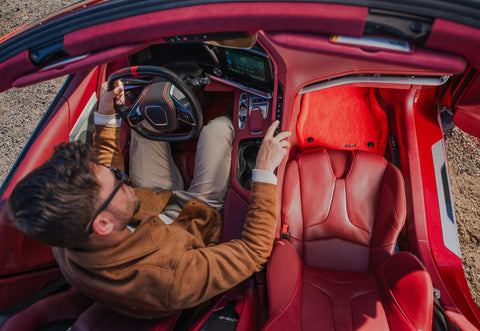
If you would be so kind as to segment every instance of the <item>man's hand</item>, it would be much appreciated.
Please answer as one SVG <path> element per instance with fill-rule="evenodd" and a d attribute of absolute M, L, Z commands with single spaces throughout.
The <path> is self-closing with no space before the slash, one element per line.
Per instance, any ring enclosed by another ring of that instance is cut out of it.
<path fill-rule="evenodd" d="M 267 170 L 273 172 L 284 158 L 286 156 L 288 149 L 290 145 L 287 139 L 292 133 L 288 131 L 280 132 L 277 136 L 273 136 L 276 128 L 279 124 L 279 120 L 275 120 L 267 130 L 264 138 L 257 155 L 256 164 L 255 169 Z"/>
<path fill-rule="evenodd" d="M 115 81 L 115 88 L 111 91 L 107 91 L 108 87 L 106 81 L 102 86 L 99 100 L 99 104 L 97 112 L 104 115 L 115 114 L 114 104 L 113 100 L 115 99 L 116 104 L 120 105 L 124 103 L 124 92 L 123 85 L 121 81 Z"/>

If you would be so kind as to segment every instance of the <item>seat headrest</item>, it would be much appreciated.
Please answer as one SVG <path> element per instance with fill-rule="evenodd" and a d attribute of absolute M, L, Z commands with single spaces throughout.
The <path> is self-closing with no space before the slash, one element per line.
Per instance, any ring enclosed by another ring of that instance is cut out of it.
<path fill-rule="evenodd" d="M 331 150 L 327 150 L 328 156 L 329 154 L 330 162 L 331 166 L 336 178 L 344 178 L 350 169 L 354 151 Z"/>

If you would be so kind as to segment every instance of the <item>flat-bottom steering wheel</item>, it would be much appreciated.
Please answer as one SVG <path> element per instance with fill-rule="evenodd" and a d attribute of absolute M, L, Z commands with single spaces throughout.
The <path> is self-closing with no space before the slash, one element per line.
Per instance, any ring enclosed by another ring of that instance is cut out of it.
<path fill-rule="evenodd" d="M 173 142 L 193 139 L 197 137 L 202 127 L 203 117 L 200 104 L 194 92 L 177 74 L 167 68 L 152 66 L 136 66 L 122 69 L 115 72 L 108 78 L 108 89 L 113 90 L 116 80 L 122 80 L 126 99 L 125 105 L 115 105 L 116 111 L 125 122 L 135 131 L 147 139 Z"/>

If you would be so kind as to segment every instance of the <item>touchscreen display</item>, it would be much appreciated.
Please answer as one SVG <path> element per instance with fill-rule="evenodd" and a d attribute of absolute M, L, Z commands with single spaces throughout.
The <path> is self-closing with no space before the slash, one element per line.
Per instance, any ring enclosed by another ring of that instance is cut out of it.
<path fill-rule="evenodd" d="M 225 49 L 225 55 L 227 68 L 230 73 L 235 76 L 249 78 L 253 80 L 258 81 L 262 83 L 266 83 L 266 71 L 265 58 L 262 56 L 233 49 Z"/>

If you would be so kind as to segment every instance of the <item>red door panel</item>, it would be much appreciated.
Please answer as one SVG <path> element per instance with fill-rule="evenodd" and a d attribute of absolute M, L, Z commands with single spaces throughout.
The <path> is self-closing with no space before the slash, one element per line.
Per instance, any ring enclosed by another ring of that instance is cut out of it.
<path fill-rule="evenodd" d="M 32 170 L 47 160 L 53 151 L 53 147 L 61 142 L 69 140 L 69 134 L 88 103 L 95 95 L 99 73 L 98 67 L 89 71 L 77 74 L 70 80 L 61 97 L 50 114 L 48 119 L 35 140 L 28 148 L 24 158 L 10 176 L 13 176 L 0 201 L 0 298 L 0 310 L 35 293 L 40 288 L 47 283 L 60 277 L 53 255 L 49 246 L 44 245 L 22 234 L 13 227 L 6 210 L 8 197 L 17 182 Z"/>
<path fill-rule="evenodd" d="M 469 67 L 463 76 L 455 77 L 445 89 L 441 101 L 441 103 L 454 112 L 454 123 L 462 130 L 476 137 L 480 137 L 480 77 L 479 70 L 474 67 Z"/>
<path fill-rule="evenodd" d="M 468 83 L 464 91 L 459 91 L 461 94 L 455 105 L 454 111 L 454 121 L 456 125 L 464 131 L 476 137 L 480 137 L 480 75 L 478 70 L 472 68 L 471 80 Z"/>

